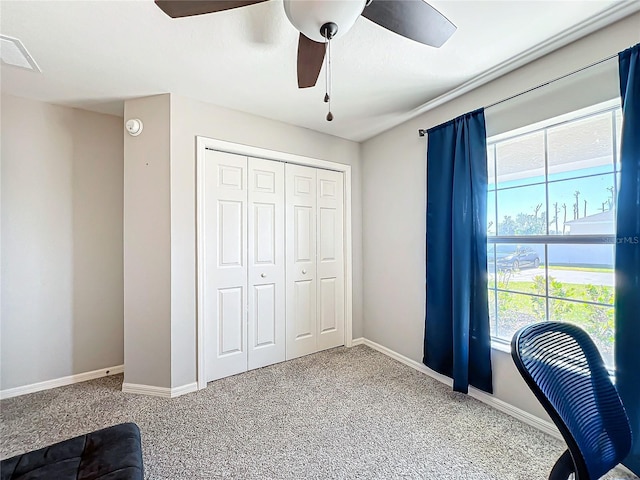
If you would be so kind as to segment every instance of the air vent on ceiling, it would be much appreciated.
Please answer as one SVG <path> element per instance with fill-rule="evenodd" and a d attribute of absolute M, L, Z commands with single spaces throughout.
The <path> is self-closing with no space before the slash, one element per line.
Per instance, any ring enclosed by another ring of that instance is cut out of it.
<path fill-rule="evenodd" d="M 34 71 L 41 72 L 40 68 L 19 39 L 0 34 L 0 55 L 2 63 Z"/>

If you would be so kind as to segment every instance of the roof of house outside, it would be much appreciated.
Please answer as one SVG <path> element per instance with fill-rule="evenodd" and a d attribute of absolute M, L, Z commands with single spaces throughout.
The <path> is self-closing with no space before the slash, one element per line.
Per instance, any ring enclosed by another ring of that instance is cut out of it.
<path fill-rule="evenodd" d="M 609 210 L 607 211 L 591 215 L 581 218 L 565 222 L 566 225 L 588 224 L 612 223 L 615 219 L 613 210 Z"/>

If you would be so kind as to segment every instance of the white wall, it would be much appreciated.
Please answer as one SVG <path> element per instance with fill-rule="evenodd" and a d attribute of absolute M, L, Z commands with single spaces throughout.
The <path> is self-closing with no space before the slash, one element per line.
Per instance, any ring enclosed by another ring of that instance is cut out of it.
<path fill-rule="evenodd" d="M 124 136 L 124 335 L 125 383 L 147 385 L 167 388 L 171 386 L 171 316 L 171 282 L 170 155 L 170 98 L 168 94 L 125 101 L 124 119 L 138 118 L 143 120 L 144 127 L 141 135 L 133 137 L 121 131 Z"/>
<path fill-rule="evenodd" d="M 425 139 L 418 136 L 417 130 L 434 126 L 460 115 L 518 93 L 616 53 L 640 41 L 640 14 L 636 14 L 580 40 L 422 115 L 366 141 L 362 146 L 363 220 L 364 337 L 417 361 L 422 361 L 425 307 L 425 260 L 426 152 Z M 495 396 L 519 408 L 544 418 L 545 414 L 516 371 L 508 353 L 494 349 L 493 355 Z"/>
<path fill-rule="evenodd" d="M 1 271 L 1 390 L 123 364 L 122 186 L 123 176 L 122 122 L 120 118 L 3 95 L 1 109 L 2 131 L 1 164 Z"/>
<path fill-rule="evenodd" d="M 125 101 L 125 118 L 141 118 L 144 124 L 143 134 L 125 140 L 125 382 L 164 387 L 178 387 L 196 382 L 196 226 L 195 222 L 196 136 L 202 136 L 352 165 L 353 241 L 353 327 L 354 337 L 362 336 L 362 282 L 361 178 L 360 147 L 357 143 L 283 123 L 168 94 Z"/>

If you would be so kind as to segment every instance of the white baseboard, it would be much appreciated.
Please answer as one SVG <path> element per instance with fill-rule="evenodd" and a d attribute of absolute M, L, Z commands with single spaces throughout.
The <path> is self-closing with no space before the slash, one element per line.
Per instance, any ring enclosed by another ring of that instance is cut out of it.
<path fill-rule="evenodd" d="M 27 394 L 78 383 L 94 379 L 110 375 L 119 374 L 124 372 L 124 365 L 104 368 L 88 372 L 68 376 L 31 384 L 7 389 L 0 391 L 0 399 L 5 399 Z"/>
<path fill-rule="evenodd" d="M 152 386 L 139 384 L 123 383 L 122 387 L 122 391 L 126 393 L 138 394 L 168 398 L 174 398 L 189 393 L 197 391 L 197 382 L 193 382 L 179 387 L 172 387 L 174 388 Z"/>
<path fill-rule="evenodd" d="M 560 433 L 554 424 L 539 418 L 478 389 L 470 386 L 469 391 L 470 396 L 486 404 L 544 432 L 558 439 L 562 439 Z M 363 339 L 363 344 L 368 346 L 408 366 L 452 387 L 453 383 L 452 379 L 436 372 L 430 369 L 423 364 L 408 358 L 388 348 L 367 339 Z"/>
<path fill-rule="evenodd" d="M 171 390 L 171 398 L 198 391 L 197 381 L 192 383 L 188 384 L 178 387 L 173 387 Z"/>
<path fill-rule="evenodd" d="M 541 431 L 558 439 L 562 440 L 562 436 L 557 428 L 553 423 L 549 422 L 516 407 L 485 392 L 470 386 L 469 395 L 492 407 L 517 419 Z"/>
<path fill-rule="evenodd" d="M 358 337 L 360 338 L 353 339 L 351 345 L 352 347 L 365 344 L 365 340 L 364 337 Z"/>

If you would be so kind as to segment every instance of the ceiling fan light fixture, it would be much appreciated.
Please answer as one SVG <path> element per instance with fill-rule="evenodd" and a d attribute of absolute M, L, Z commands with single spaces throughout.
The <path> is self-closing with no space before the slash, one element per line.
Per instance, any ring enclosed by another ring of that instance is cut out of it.
<path fill-rule="evenodd" d="M 339 38 L 350 30 L 364 9 L 367 0 L 283 0 L 286 15 L 293 26 L 308 38 L 317 42 L 326 41 L 321 32 L 323 25 L 333 23 L 337 25 L 337 31 L 333 39 Z"/>

